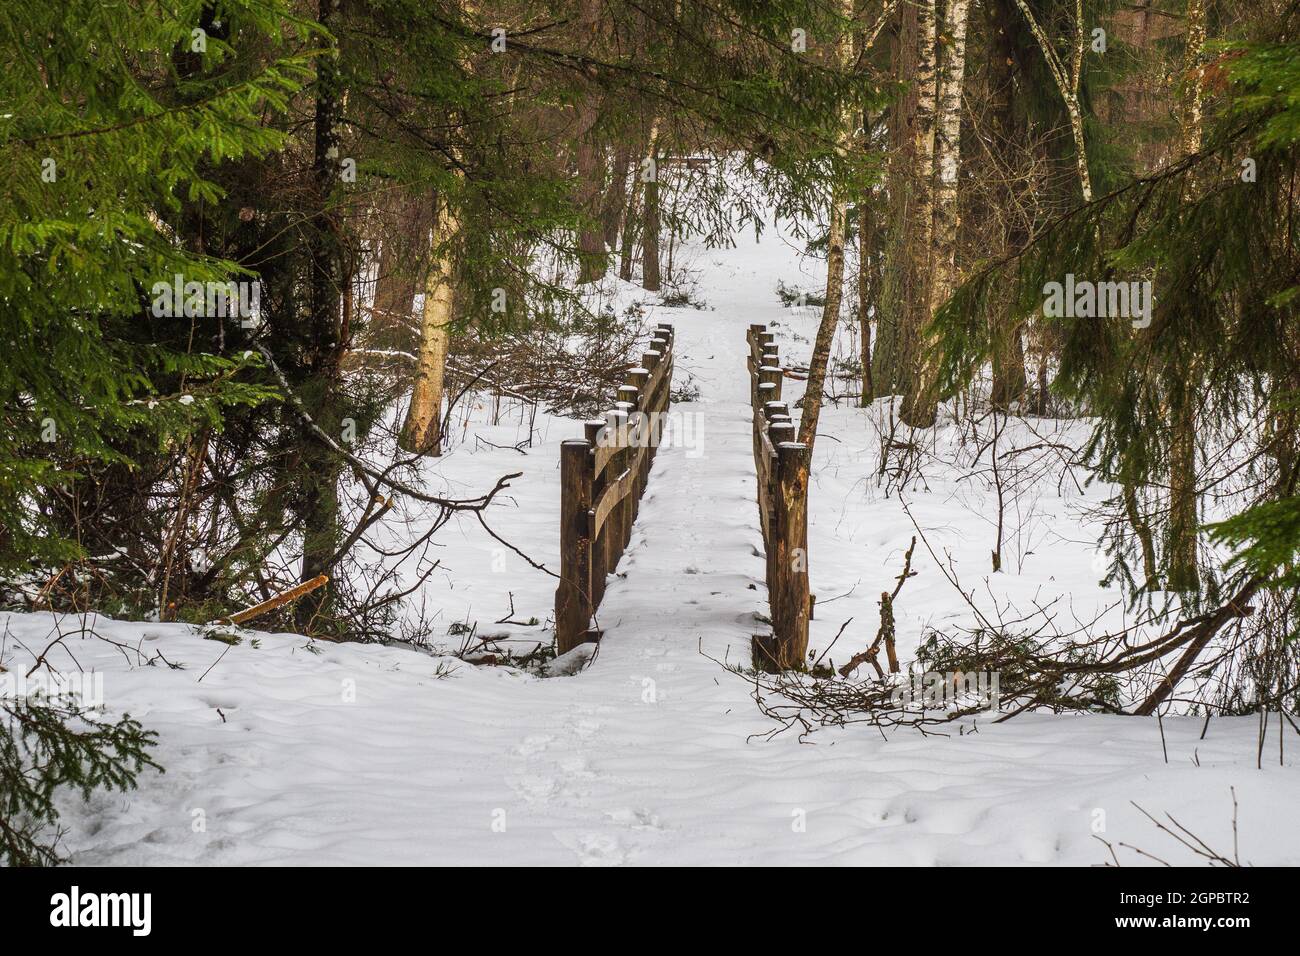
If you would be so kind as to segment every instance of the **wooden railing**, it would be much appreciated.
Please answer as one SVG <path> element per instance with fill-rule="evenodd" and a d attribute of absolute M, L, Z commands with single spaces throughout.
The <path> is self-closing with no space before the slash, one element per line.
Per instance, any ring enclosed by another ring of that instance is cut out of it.
<path fill-rule="evenodd" d="M 662 430 L 664 416 L 669 407 L 673 367 L 673 326 L 660 324 L 639 367 L 629 371 L 625 384 L 619 387 L 615 407 L 607 412 L 605 419 L 586 422 L 586 438 L 564 441 L 561 447 L 561 497 L 560 580 L 555 599 L 556 650 L 561 655 L 581 643 L 599 641 L 600 633 L 593 625 L 593 617 L 603 597 L 607 575 L 613 572 L 628 542 Z"/>
<path fill-rule="evenodd" d="M 753 636 L 754 666 L 771 671 L 804 666 L 813 600 L 809 590 L 807 532 L 808 447 L 795 441 L 796 431 L 786 403 L 781 400 L 783 373 L 775 337 L 762 325 L 751 325 L 747 332 L 753 420 L 753 451 L 757 477 L 757 499 L 766 554 L 766 575 L 772 634 Z"/>

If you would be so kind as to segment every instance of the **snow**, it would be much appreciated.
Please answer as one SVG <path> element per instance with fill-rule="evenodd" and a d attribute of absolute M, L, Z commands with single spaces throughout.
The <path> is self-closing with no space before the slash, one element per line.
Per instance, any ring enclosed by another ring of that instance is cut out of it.
<path fill-rule="evenodd" d="M 1271 726 L 1259 769 L 1255 718 L 1200 720 L 1080 716 L 1026 715 L 1004 724 L 967 720 L 948 737 L 856 727 L 775 736 L 750 699 L 751 686 L 716 661 L 748 662 L 750 637 L 766 609 L 750 437 L 745 330 L 750 323 L 777 323 L 784 359 L 806 361 L 816 310 L 782 307 L 777 282 L 819 289 L 819 263 L 773 232 L 726 250 L 693 249 L 698 291 L 708 309 L 649 309 L 645 320 L 676 325 L 676 385 L 694 380 L 700 400 L 673 406 L 675 437 L 658 455 L 630 544 L 597 614 L 605 635 L 593 660 L 557 662 L 547 679 L 505 667 L 474 666 L 437 653 L 437 645 L 460 646 L 457 622 L 526 647 L 545 639 L 556 581 L 489 537 L 471 515 L 458 515 L 435 537 L 438 566 L 411 607 L 405 627 L 430 629 L 428 654 L 403 646 L 331 644 L 289 634 L 246 634 L 237 647 L 206 640 L 188 625 L 0 614 L 0 663 L 14 672 L 63 630 L 71 636 L 49 655 L 55 667 L 103 672 L 106 706 L 158 731 L 164 775 L 147 774 L 139 791 L 65 802 L 66 848 L 76 864 L 1101 864 L 1110 856 L 1095 834 L 1183 864 L 1198 862 L 1142 816 L 1168 812 L 1212 846 L 1232 855 L 1234 794 L 1240 809 L 1240 858 L 1255 864 L 1300 864 L 1300 830 L 1271 825 L 1291 812 L 1299 779 L 1292 755 L 1279 767 L 1277 727 Z M 1116 617 L 1119 592 L 1105 587 L 1087 512 L 1107 491 L 1046 478 L 1027 484 L 999 575 L 989 569 L 994 533 L 989 489 L 969 475 L 959 428 L 936 428 L 921 479 L 888 491 L 875 480 L 883 409 L 841 404 L 823 411 L 810 503 L 810 569 L 819 604 L 811 644 L 819 655 L 852 617 L 829 657 L 841 664 L 875 637 L 879 592 L 892 589 L 916 526 L 988 613 L 1009 602 L 1022 610 L 1057 599 L 1082 620 Z M 422 476 L 430 493 L 477 495 L 502 473 L 523 471 L 487 516 L 494 530 L 546 568 L 558 567 L 558 444 L 582 433 L 581 421 L 539 415 L 535 439 L 522 455 L 511 446 L 528 438 L 527 416 L 507 413 L 491 426 L 486 398 L 456 423 L 458 444 Z M 900 656 L 911 658 L 927 624 L 971 622 L 971 611 L 920 545 L 897 603 Z M 1007 449 L 1049 430 L 1052 442 L 1078 443 L 1081 427 L 1033 420 L 1008 426 Z M 648 295 L 613 283 L 607 291 L 620 306 Z M 1154 862 L 1117 848 L 1125 866 Z"/>

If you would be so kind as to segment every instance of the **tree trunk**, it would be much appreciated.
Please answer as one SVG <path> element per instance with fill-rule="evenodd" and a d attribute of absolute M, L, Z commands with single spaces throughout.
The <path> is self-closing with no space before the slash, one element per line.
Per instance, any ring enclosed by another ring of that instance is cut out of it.
<path fill-rule="evenodd" d="M 1010 0 L 993 0 L 986 7 L 989 42 L 988 47 L 988 109 L 990 132 L 988 147 L 993 154 L 1002 158 L 1002 170 L 1016 169 L 1014 151 L 1023 147 L 1026 140 L 1024 128 L 1017 115 L 1015 97 L 1016 47 L 1013 28 L 1014 9 Z M 998 311 L 992 320 L 992 383 L 990 401 L 995 410 L 1007 411 L 1016 403 L 1024 403 L 1028 389 L 1021 317 L 1014 312 L 1015 303 L 1008 303 L 1007 307 Z M 1020 249 L 1027 242 L 1028 234 L 1009 175 L 1004 173 L 996 196 L 1009 220 L 1003 238 L 1004 254 Z"/>
<path fill-rule="evenodd" d="M 903 422 L 914 427 L 927 427 L 934 422 L 934 406 L 925 398 L 926 390 L 918 379 L 923 328 L 928 320 L 932 274 L 934 195 L 935 119 L 937 91 L 937 43 L 936 0 L 920 0 L 915 4 L 917 53 L 915 74 L 916 98 L 911 125 L 914 172 L 909 181 L 909 218 L 912 224 L 906 255 L 907 295 L 900 318 L 901 359 L 908 362 L 907 376 L 909 380 L 900 412 Z"/>
<path fill-rule="evenodd" d="M 1171 410 L 1169 466 L 1170 510 L 1167 589 L 1180 592 L 1193 592 L 1199 589 L 1199 578 L 1197 554 L 1197 521 L 1195 403 L 1190 387 L 1176 388 Z"/>
<path fill-rule="evenodd" d="M 579 284 L 594 282 L 605 276 L 608 266 L 608 256 L 604 240 L 600 209 L 604 173 L 603 150 L 601 150 L 588 133 L 579 144 L 577 152 L 577 205 L 582 221 L 578 234 Z"/>
<path fill-rule="evenodd" d="M 860 404 L 865 408 L 872 404 L 875 392 L 872 370 L 872 326 L 871 315 L 877 287 L 874 269 L 875 219 L 872 196 L 868 195 L 866 201 L 859 204 L 857 208 L 859 242 L 858 309 L 859 313 L 861 386 Z M 869 130 L 869 126 L 864 125 L 864 130 Z"/>
<path fill-rule="evenodd" d="M 826 374 L 839 318 L 843 289 L 847 205 L 842 188 L 837 186 L 833 190 L 829 215 L 827 275 L 823 309 L 809 364 L 809 371 L 799 424 L 798 441 L 807 448 L 807 458 L 810 462 L 823 400 Z M 839 67 L 846 72 L 853 67 L 854 33 L 846 29 L 839 41 Z M 846 112 L 840 119 L 840 133 L 837 148 L 841 154 L 846 153 L 853 143 L 852 114 Z M 854 0 L 843 0 L 843 15 L 851 22 L 854 12 Z"/>
<path fill-rule="evenodd" d="M 648 291 L 660 291 L 661 285 L 659 255 L 659 234 L 660 228 L 658 135 L 657 124 L 650 138 L 648 157 L 649 165 L 643 168 L 643 223 L 642 246 L 643 250 L 642 287 Z"/>
<path fill-rule="evenodd" d="M 886 198 L 887 244 L 883 247 L 880 291 L 876 299 L 875 331 L 872 355 L 873 398 L 890 397 L 904 392 L 911 367 L 911 359 L 905 334 L 913 284 L 926 273 L 914 263 L 914 235 L 917 224 L 911 208 L 916 161 L 917 137 L 915 129 L 918 92 L 915 80 L 920 53 L 917 4 L 905 2 L 898 11 L 898 28 L 892 44 L 891 73 L 894 80 L 904 86 L 887 109 L 888 160 L 883 193 Z"/>
<path fill-rule="evenodd" d="M 433 240 L 433 255 L 426 282 L 417 368 L 412 395 L 399 440 L 400 447 L 412 453 L 433 456 L 440 456 L 443 438 L 441 421 L 446 361 L 448 352 L 450 327 L 453 320 L 453 271 L 452 244 L 459 231 L 459 221 L 446 202 L 440 197 Z"/>
<path fill-rule="evenodd" d="M 337 435 L 340 424 L 338 369 L 341 325 L 341 290 L 346 286 L 340 242 L 341 218 L 333 205 L 333 193 L 338 180 L 342 92 L 336 57 L 328 54 L 317 59 L 317 84 L 314 123 L 313 183 L 316 208 L 310 232 L 309 309 L 307 334 L 303 356 L 305 380 L 300 397 L 309 415 L 323 431 Z M 303 527 L 303 554 L 300 581 L 312 580 L 332 566 L 339 542 L 339 507 L 338 486 L 341 464 L 336 455 L 309 428 L 301 427 L 299 471 L 296 481 Z M 333 584 L 313 591 L 295 606 L 297 626 L 306 633 L 320 624 L 319 617 L 328 612 L 333 596 Z M 330 30 L 337 19 L 340 0 L 320 0 L 317 21 Z"/>
<path fill-rule="evenodd" d="M 830 210 L 827 274 L 823 311 L 814 343 L 801 413 L 797 440 L 808 447 L 810 456 L 816 435 L 816 430 L 823 401 L 826 374 L 838 320 L 842 298 L 845 253 L 844 241 L 846 206 L 841 198 L 834 202 Z"/>
<path fill-rule="evenodd" d="M 577 146 L 577 193 L 575 201 L 581 220 L 577 235 L 578 283 L 594 282 L 604 277 L 610 263 L 604 244 L 604 236 L 601 215 L 602 188 L 604 184 L 604 152 L 589 129 L 595 125 L 595 107 L 585 103 L 580 110 L 581 119 L 578 125 L 587 127 Z"/>
<path fill-rule="evenodd" d="M 1199 590 L 1200 582 L 1197 556 L 1196 427 L 1196 396 L 1201 375 L 1201 364 L 1194 358 L 1184 367 L 1170 370 L 1170 442 L 1169 465 L 1170 509 L 1167 588 L 1185 593 Z M 1182 113 L 1181 144 L 1184 155 L 1194 154 L 1200 149 L 1202 134 L 1202 59 L 1206 38 L 1206 20 L 1203 0 L 1189 0 L 1187 7 L 1187 25 L 1184 70 L 1186 85 Z"/>
<path fill-rule="evenodd" d="M 1143 561 L 1144 589 L 1154 589 L 1158 583 L 1158 572 L 1153 538 L 1150 527 L 1140 510 L 1136 486 L 1133 480 L 1127 476 L 1122 479 L 1122 494 L 1125 511 L 1129 524 L 1138 540 Z"/>
<path fill-rule="evenodd" d="M 603 238 L 605 245 L 611 249 L 617 248 L 620 238 L 622 221 L 628 198 L 628 174 L 631 167 L 632 151 L 628 144 L 620 144 L 615 148 L 610 181 L 606 190 L 601 212 Z"/>
<path fill-rule="evenodd" d="M 625 281 L 632 281 L 634 254 L 638 236 L 638 226 L 640 222 L 642 184 L 639 176 L 634 176 L 633 183 L 625 212 L 620 243 L 620 257 L 619 278 Z"/>

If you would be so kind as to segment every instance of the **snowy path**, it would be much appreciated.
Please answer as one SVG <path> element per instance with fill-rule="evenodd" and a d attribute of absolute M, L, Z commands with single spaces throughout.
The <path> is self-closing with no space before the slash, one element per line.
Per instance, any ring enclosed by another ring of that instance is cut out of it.
<path fill-rule="evenodd" d="M 780 320 L 791 329 L 782 351 L 803 352 L 815 318 L 793 318 L 772 292 L 778 277 L 799 280 L 797 256 L 771 237 L 724 252 L 699 252 L 708 311 L 677 310 L 652 316 L 676 324 L 678 384 L 693 376 L 701 399 L 674 411 L 699 416 L 703 450 L 666 447 L 657 457 L 630 546 L 598 612 L 605 636 L 594 664 L 575 677 L 539 679 L 501 668 L 454 664 L 398 647 L 314 644 L 294 635 L 265 635 L 228 650 L 181 626 L 97 621 L 98 632 L 186 666 L 172 671 L 88 638 L 71 642 L 81 664 L 105 671 L 107 701 L 160 733 L 159 761 L 168 769 L 131 795 L 97 796 L 89 807 L 67 804 L 68 845 L 77 863 L 583 864 L 828 863 L 881 864 L 1097 864 L 1107 857 L 1094 832 L 1188 863 L 1131 806 L 1171 812 L 1216 847 L 1231 846 L 1232 786 L 1241 805 L 1241 859 L 1259 864 L 1300 863 L 1300 831 L 1269 826 L 1293 811 L 1298 772 L 1277 766 L 1275 730 L 1263 769 L 1256 769 L 1254 720 L 1216 720 L 1202 742 L 1200 720 L 1166 719 L 1168 763 L 1153 720 L 1035 716 L 948 740 L 858 728 L 817 734 L 805 745 L 789 734 L 769 741 L 750 737 L 772 729 L 755 710 L 746 684 L 709 659 L 744 660 L 764 597 L 750 446 L 744 331 L 748 323 Z M 865 410 L 841 407 L 824 418 L 837 439 L 819 441 L 811 520 L 811 575 L 819 595 L 852 593 L 816 623 L 814 646 L 853 615 L 845 655 L 865 645 L 875 628 L 873 592 L 893 575 L 911 529 L 894 500 L 883 500 L 864 482 Z M 440 536 L 447 576 L 432 583 L 427 598 L 451 621 L 499 618 L 508 586 L 520 617 L 545 617 L 555 582 L 519 564 L 500 571 L 493 545 L 472 524 L 453 524 Z M 558 442 L 579 432 L 577 423 L 552 420 L 512 492 L 516 512 L 493 522 L 529 552 L 554 562 Z M 1082 594 L 1092 578 L 1087 551 L 1058 538 L 1051 554 L 1004 583 L 1032 595 L 1053 582 Z M 918 504 L 934 527 L 949 528 L 956 560 L 987 561 L 987 540 L 979 514 L 935 493 Z M 938 575 L 919 561 L 920 575 L 904 594 L 899 639 L 914 644 L 923 621 L 961 612 Z M 501 430 L 492 436 L 506 451 L 457 451 L 438 465 L 448 487 L 470 487 L 521 463 Z M 48 615 L 10 615 L 0 663 L 49 641 Z"/>

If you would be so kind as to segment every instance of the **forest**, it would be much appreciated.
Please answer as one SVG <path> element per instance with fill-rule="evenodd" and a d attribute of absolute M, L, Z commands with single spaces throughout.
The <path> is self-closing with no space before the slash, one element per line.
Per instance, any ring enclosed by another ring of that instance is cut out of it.
<path fill-rule="evenodd" d="M 12 866 L 632 864 L 1222 866 L 1300 865 L 1295 809 L 1300 722 L 1300 3 L 1290 0 L 9 0 L 0 5 L 0 417 L 0 862 Z"/>

